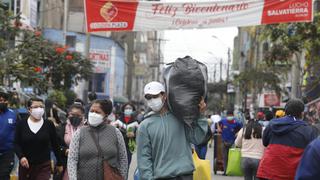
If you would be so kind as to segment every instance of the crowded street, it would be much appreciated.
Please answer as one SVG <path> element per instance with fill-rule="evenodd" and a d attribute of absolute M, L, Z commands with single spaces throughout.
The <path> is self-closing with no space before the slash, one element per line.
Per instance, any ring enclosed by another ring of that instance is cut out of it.
<path fill-rule="evenodd" d="M 211 172 L 212 178 L 214 180 L 240 180 L 244 178 L 240 177 L 234 176 L 233 177 L 227 176 L 222 176 L 223 172 L 219 172 L 215 175 L 213 171 Z M 137 164 L 136 158 L 136 154 L 133 154 L 132 163 L 132 164 L 129 171 L 129 176 L 128 180 L 134 180 L 134 172 L 136 168 L 136 162 Z M 212 164 L 213 162 L 213 148 L 209 148 L 208 151 L 206 159 L 209 159 Z"/>
<path fill-rule="evenodd" d="M 241 180 L 320 180 L 320 0 L 145 0 L 0 0 L 0 180 Z"/>

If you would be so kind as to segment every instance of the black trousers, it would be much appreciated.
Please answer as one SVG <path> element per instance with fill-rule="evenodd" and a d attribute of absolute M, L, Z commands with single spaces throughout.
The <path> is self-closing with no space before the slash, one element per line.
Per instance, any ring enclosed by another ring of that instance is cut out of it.
<path fill-rule="evenodd" d="M 1 153 L 0 154 L 0 179 L 3 180 L 10 180 L 10 174 L 14 166 L 14 152 L 12 151 L 7 151 L 9 152 Z"/>
<path fill-rule="evenodd" d="M 226 173 L 228 161 L 228 156 L 229 150 L 233 145 L 232 143 L 224 142 L 223 143 L 223 160 L 224 164 L 223 162 L 224 166 L 224 176 Z"/>

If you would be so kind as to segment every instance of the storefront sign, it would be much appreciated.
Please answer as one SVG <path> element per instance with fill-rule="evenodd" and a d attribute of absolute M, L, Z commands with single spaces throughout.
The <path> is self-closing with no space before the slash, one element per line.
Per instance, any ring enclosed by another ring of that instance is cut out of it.
<path fill-rule="evenodd" d="M 107 73 L 109 71 L 110 67 L 110 51 L 101 50 L 95 49 L 90 49 L 89 58 L 92 62 L 94 66 L 94 73 Z"/>
<path fill-rule="evenodd" d="M 275 94 L 264 94 L 264 105 L 265 107 L 280 106 L 280 98 Z"/>

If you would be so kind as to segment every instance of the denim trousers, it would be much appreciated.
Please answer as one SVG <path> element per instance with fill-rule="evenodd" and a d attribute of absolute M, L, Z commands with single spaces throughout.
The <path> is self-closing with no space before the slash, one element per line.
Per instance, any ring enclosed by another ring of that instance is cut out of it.
<path fill-rule="evenodd" d="M 241 166 L 244 173 L 244 180 L 259 180 L 256 176 L 260 160 L 261 159 L 250 158 L 246 157 L 242 157 L 241 162 Z"/>

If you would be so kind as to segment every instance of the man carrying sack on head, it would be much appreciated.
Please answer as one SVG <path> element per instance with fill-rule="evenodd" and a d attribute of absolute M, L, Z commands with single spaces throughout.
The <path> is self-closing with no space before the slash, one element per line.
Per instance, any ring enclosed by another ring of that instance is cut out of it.
<path fill-rule="evenodd" d="M 148 114 L 140 125 L 137 138 L 138 140 L 137 154 L 138 164 L 138 168 L 140 175 L 140 180 L 159 180 L 163 179 L 178 180 L 192 180 L 193 176 L 194 166 L 193 162 L 191 144 L 198 144 L 202 143 L 206 136 L 208 131 L 208 126 L 206 118 L 202 115 L 201 116 L 191 127 L 187 125 L 182 121 L 177 119 L 168 109 L 166 101 L 167 101 L 167 97 L 164 86 L 158 82 L 149 82 L 144 89 L 144 95 L 147 101 L 147 105 L 152 109 L 152 112 Z M 203 98 L 199 104 L 199 109 L 202 114 L 206 110 L 206 105 Z"/>

